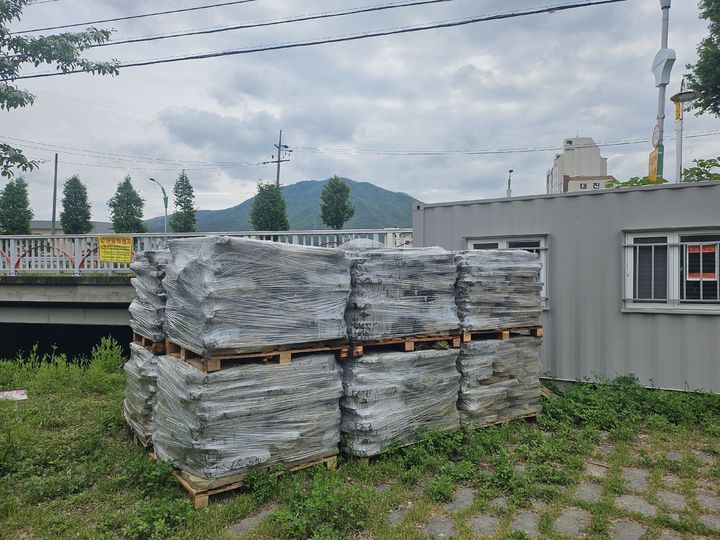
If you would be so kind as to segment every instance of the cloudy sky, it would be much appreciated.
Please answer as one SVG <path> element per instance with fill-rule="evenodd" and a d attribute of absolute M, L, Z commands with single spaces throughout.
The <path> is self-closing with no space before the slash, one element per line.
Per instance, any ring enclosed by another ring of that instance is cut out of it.
<path fill-rule="evenodd" d="M 589 136 L 602 143 L 650 137 L 656 119 L 657 93 L 649 66 L 659 46 L 661 13 L 658 0 L 630 0 L 622 3 L 337 44 L 125 69 L 116 78 L 80 74 L 19 81 L 38 98 L 33 107 L 0 114 L 0 138 L 26 149 L 28 156 L 49 161 L 28 177 L 36 219 L 48 219 L 51 213 L 52 155 L 60 153 L 60 180 L 77 173 L 88 185 L 95 219 L 108 220 L 107 202 L 126 173 L 146 199 L 146 217 L 162 214 L 162 200 L 150 176 L 171 187 L 180 169 L 185 168 L 196 189 L 198 205 L 205 210 L 233 206 L 253 195 L 257 181 L 275 179 L 274 166 L 256 164 L 271 159 L 280 128 L 293 153 L 281 171 L 283 184 L 338 175 L 408 193 L 425 202 L 433 202 L 503 196 L 508 169 L 513 169 L 514 195 L 543 193 L 555 151 L 427 156 L 391 155 L 387 152 L 497 150 L 560 146 L 566 136 Z M 442 3 L 323 20 L 92 49 L 86 57 L 127 61 L 283 43 L 449 20 L 572 2 L 568 0 L 454 0 Z M 105 24 L 119 39 L 259 21 L 386 3 L 382 0 L 255 0 L 244 4 Z M 58 0 L 29 6 L 14 31 L 214 3 L 208 0 Z M 670 42 L 678 57 L 669 89 L 674 93 L 706 30 L 694 0 L 675 0 L 671 9 Z M 646 174 L 649 143 L 602 148 L 611 174 L 622 179 Z M 684 161 L 720 155 L 720 135 L 686 139 Z M 686 134 L 720 129 L 720 119 L 686 115 Z M 667 141 L 666 178 L 674 177 L 674 142 Z M 671 106 L 667 107 L 666 135 L 674 134 Z"/>

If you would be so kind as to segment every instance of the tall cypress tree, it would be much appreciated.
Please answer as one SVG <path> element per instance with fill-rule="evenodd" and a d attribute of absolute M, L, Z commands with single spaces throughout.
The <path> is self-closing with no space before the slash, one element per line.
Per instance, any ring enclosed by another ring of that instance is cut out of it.
<path fill-rule="evenodd" d="M 289 229 L 289 223 L 286 210 L 286 205 L 281 186 L 278 186 L 273 183 L 266 183 L 260 182 L 258 185 L 258 192 L 254 198 L 250 214 L 250 219 L 253 226 L 256 231 L 283 231 Z"/>
<path fill-rule="evenodd" d="M 350 193 L 350 189 L 347 183 L 336 175 L 334 176 L 328 180 L 323 189 L 321 195 L 321 218 L 326 225 L 336 230 L 342 229 L 343 225 L 355 215 L 355 207 L 349 202 Z"/>
<path fill-rule="evenodd" d="M 147 227 L 143 221 L 143 217 L 144 199 L 137 193 L 132 184 L 131 178 L 128 174 L 123 181 L 119 183 L 115 195 L 108 201 L 114 230 L 117 233 L 140 233 L 147 232 Z"/>
<path fill-rule="evenodd" d="M 34 214 L 30 207 L 27 184 L 23 177 L 18 177 L 10 180 L 0 194 L 0 230 L 3 234 L 20 235 L 26 235 L 31 234 L 31 221 Z"/>
<path fill-rule="evenodd" d="M 175 199 L 174 203 L 175 207 L 175 211 L 170 220 L 170 225 L 173 231 L 178 232 L 192 232 L 196 231 L 196 222 L 197 224 L 194 190 L 184 170 L 183 170 L 178 177 L 174 185 L 173 191 Z"/>
<path fill-rule="evenodd" d="M 60 217 L 60 223 L 65 234 L 86 234 L 92 231 L 93 227 L 91 220 L 91 206 L 88 201 L 87 187 L 80 180 L 78 176 L 74 175 L 65 182 L 63 187 L 62 210 Z"/>

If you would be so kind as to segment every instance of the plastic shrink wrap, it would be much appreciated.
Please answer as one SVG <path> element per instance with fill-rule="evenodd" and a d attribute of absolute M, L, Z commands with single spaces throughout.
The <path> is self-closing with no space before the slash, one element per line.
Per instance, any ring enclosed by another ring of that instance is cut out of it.
<path fill-rule="evenodd" d="M 459 349 L 445 350 L 427 350 L 411 352 L 386 352 L 368 353 L 363 357 L 342 362 L 343 372 L 343 395 L 341 399 L 343 443 L 343 451 L 354 456 L 373 456 L 394 445 L 404 445 L 414 442 L 417 436 L 428 430 L 445 432 L 459 429 L 459 419 L 456 407 L 460 376 L 455 366 Z"/>
<path fill-rule="evenodd" d="M 130 267 L 137 276 L 130 280 L 135 290 L 135 297 L 130 306 L 130 325 L 134 331 L 153 341 L 161 341 L 165 339 L 164 329 L 166 296 L 162 283 L 166 267 L 170 259 L 170 253 L 166 249 L 156 251 L 147 251 L 137 254 L 134 261 Z"/>
<path fill-rule="evenodd" d="M 458 408 L 462 424 L 482 426 L 494 423 L 501 419 L 513 418 L 539 412 L 541 364 L 539 358 L 539 347 L 542 342 L 542 338 L 522 336 L 504 340 L 493 340 L 464 343 L 457 361 L 457 369 L 461 375 Z"/>
<path fill-rule="evenodd" d="M 129 360 L 124 364 L 125 382 L 124 417 L 143 445 L 147 446 L 151 441 L 153 412 L 156 401 L 157 381 L 157 357 L 143 347 L 136 344 L 130 343 L 131 354 Z"/>
<path fill-rule="evenodd" d="M 540 324 L 539 318 L 543 308 L 541 296 L 542 284 L 539 280 L 541 265 L 539 255 L 521 250 L 470 250 L 457 252 L 455 259 L 458 267 L 458 277 L 456 291 L 456 299 L 459 316 L 463 330 L 467 331 L 536 326 Z"/>
<path fill-rule="evenodd" d="M 460 329 L 454 297 L 454 289 L 457 273 L 453 254 L 440 248 L 409 248 L 405 249 L 371 249 L 348 252 L 352 262 L 352 290 L 346 316 L 349 337 L 355 341 L 364 341 L 442 333 Z"/>
<path fill-rule="evenodd" d="M 168 337 L 177 344 L 206 357 L 258 352 L 284 345 L 347 339 L 344 312 L 350 292 L 350 262 L 343 251 L 229 237 L 204 237 L 173 240 L 169 243 L 172 256 L 164 281 L 168 296 L 165 327 Z"/>
<path fill-rule="evenodd" d="M 308 462 L 338 453 L 340 419 L 339 400 L 342 391 L 341 370 L 332 354 L 318 354 L 295 359 L 288 365 L 262 364 L 243 365 L 208 374 L 172 357 L 161 357 L 158 366 L 158 400 L 155 417 L 153 439 L 155 450 L 160 459 L 173 461 L 179 468 L 208 480 L 245 472 L 252 467 Z"/>

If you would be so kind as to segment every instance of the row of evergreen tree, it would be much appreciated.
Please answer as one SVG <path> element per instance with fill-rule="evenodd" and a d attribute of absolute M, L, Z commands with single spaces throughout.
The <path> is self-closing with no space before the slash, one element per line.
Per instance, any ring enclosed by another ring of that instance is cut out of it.
<path fill-rule="evenodd" d="M 0 194 L 0 234 L 19 235 L 31 234 L 31 224 L 34 214 L 30 206 L 27 183 L 23 177 L 18 177 L 9 180 Z M 143 219 L 143 214 L 145 201 L 135 189 L 129 174 L 118 185 L 115 193 L 108 203 L 113 229 L 117 233 L 136 233 L 147 232 L 147 227 Z M 62 194 L 60 220 L 60 226 L 65 234 L 88 234 L 93 230 L 93 226 L 87 188 L 77 174 L 65 180 Z M 197 223 L 194 191 L 186 172 L 182 171 L 175 182 L 173 190 L 175 211 L 168 222 L 174 232 L 195 232 Z"/>

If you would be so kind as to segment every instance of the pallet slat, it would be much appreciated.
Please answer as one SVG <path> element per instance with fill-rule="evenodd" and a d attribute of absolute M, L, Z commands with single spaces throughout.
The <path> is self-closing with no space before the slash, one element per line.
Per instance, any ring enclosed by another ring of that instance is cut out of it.
<path fill-rule="evenodd" d="M 335 353 L 338 358 L 347 358 L 350 354 L 350 346 L 346 343 L 333 345 L 321 344 L 309 344 L 285 347 L 271 350 L 233 355 L 226 355 L 209 358 L 203 357 L 167 339 L 165 343 L 166 354 L 180 359 L 192 365 L 202 371 L 209 373 L 219 371 L 226 365 L 232 362 L 248 362 L 252 361 L 275 362 L 282 365 L 291 363 L 295 355 L 302 354 L 325 352 Z"/>
<path fill-rule="evenodd" d="M 390 338 L 378 340 L 373 340 L 357 342 L 352 342 L 350 348 L 350 352 L 353 358 L 357 358 L 363 356 L 366 348 L 380 349 L 387 348 L 393 348 L 398 345 L 402 345 L 405 352 L 411 352 L 416 350 L 416 343 L 436 343 L 444 341 L 449 343 L 452 348 L 460 348 L 462 341 L 462 336 L 454 334 L 441 334 L 432 336 L 414 336 Z"/>
<path fill-rule="evenodd" d="M 166 341 L 161 341 L 157 342 L 150 339 L 136 332 L 133 332 L 133 343 L 137 344 L 147 349 L 147 350 L 155 355 L 164 355 L 166 350 Z"/>
<path fill-rule="evenodd" d="M 532 327 L 523 327 L 504 329 L 496 329 L 480 330 L 463 332 L 462 339 L 464 343 L 481 340 L 488 340 L 492 339 L 503 340 L 509 340 L 511 337 L 516 336 L 524 335 L 523 332 L 528 332 L 529 335 L 533 337 L 544 337 L 544 328 L 541 326 L 534 326 Z"/>
<path fill-rule="evenodd" d="M 213 481 L 209 481 L 193 475 L 185 471 L 176 470 L 172 473 L 187 493 L 195 509 L 206 508 L 209 504 L 209 500 L 211 496 L 242 488 L 244 484 L 244 479 L 248 473 L 244 473 L 226 478 Z M 288 465 L 284 470 L 273 472 L 274 477 L 320 465 L 324 465 L 330 469 L 335 469 L 337 465 L 337 453 L 313 461 Z M 150 459 L 157 459 L 155 454 L 151 452 Z"/>

